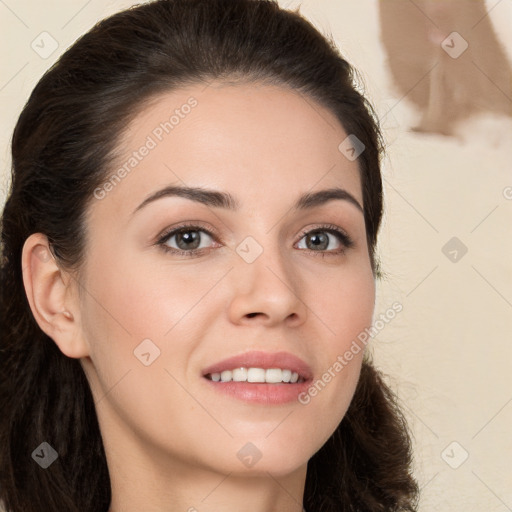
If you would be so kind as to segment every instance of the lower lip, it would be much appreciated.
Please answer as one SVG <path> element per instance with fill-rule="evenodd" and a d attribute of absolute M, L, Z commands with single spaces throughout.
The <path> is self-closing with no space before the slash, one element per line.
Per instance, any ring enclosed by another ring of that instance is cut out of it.
<path fill-rule="evenodd" d="M 231 382 L 213 381 L 204 377 L 202 378 L 217 391 L 229 395 L 246 402 L 268 405 L 275 405 L 298 401 L 298 395 L 307 390 L 310 384 L 308 381 L 293 383 L 280 383 L 276 384 L 266 383 Z"/>

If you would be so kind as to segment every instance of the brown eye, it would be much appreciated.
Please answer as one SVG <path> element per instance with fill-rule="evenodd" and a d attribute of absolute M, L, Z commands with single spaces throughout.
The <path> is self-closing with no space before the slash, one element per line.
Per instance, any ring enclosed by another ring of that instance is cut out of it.
<path fill-rule="evenodd" d="M 308 245 L 308 241 L 310 242 L 310 246 L 307 248 L 313 248 L 321 250 L 327 250 L 330 242 L 330 237 L 326 233 L 318 232 L 314 232 L 306 235 L 306 245 Z"/>
<path fill-rule="evenodd" d="M 201 242 L 204 237 L 200 233 L 205 231 L 188 229 L 186 230 L 177 232 L 174 234 L 166 236 L 168 241 L 175 237 L 175 242 L 178 250 L 195 250 L 199 248 Z"/>
<path fill-rule="evenodd" d="M 335 254 L 333 255 L 344 253 L 349 248 L 353 246 L 353 242 L 349 236 L 336 227 L 330 226 L 322 228 L 316 228 L 312 230 L 303 232 L 301 240 L 305 238 L 306 244 L 305 248 L 313 252 L 317 252 L 321 254 Z M 336 248 L 336 241 L 338 242 L 338 246 Z"/>
<path fill-rule="evenodd" d="M 159 238 L 157 244 L 162 247 L 165 251 L 186 256 L 193 256 L 205 249 L 211 247 L 211 243 L 214 239 L 214 235 L 201 226 L 193 225 L 188 225 L 184 226 L 180 226 L 167 232 Z"/>

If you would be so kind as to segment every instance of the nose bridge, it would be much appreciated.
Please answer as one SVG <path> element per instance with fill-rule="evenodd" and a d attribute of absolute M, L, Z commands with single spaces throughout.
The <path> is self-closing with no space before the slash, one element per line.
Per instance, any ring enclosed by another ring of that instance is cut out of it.
<path fill-rule="evenodd" d="M 259 313 L 276 320 L 282 320 L 291 315 L 304 316 L 305 312 L 303 303 L 301 299 L 300 280 L 299 276 L 295 274 L 293 265 L 287 264 L 286 255 L 275 234 L 267 234 L 258 241 L 254 236 L 248 236 L 240 242 L 236 248 L 237 257 L 236 270 L 234 274 L 235 284 L 234 288 L 235 292 L 232 305 L 233 314 L 238 318 Z"/>
<path fill-rule="evenodd" d="M 286 252 L 283 248 L 276 234 L 271 232 L 264 235 L 258 235 L 258 239 L 250 235 L 240 242 L 236 248 L 236 252 L 244 264 L 239 266 L 258 278 L 271 277 L 281 283 L 281 286 L 289 285 L 293 285 L 293 267 L 286 263 Z"/>

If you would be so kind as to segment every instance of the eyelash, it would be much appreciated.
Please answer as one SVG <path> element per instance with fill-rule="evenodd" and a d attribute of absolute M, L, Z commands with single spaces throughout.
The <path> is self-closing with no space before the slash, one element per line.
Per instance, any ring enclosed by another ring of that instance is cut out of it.
<path fill-rule="evenodd" d="M 190 223 L 185 223 L 181 225 L 163 233 L 159 236 L 155 245 L 161 247 L 165 252 L 187 257 L 195 257 L 200 256 L 204 253 L 205 249 L 196 249 L 188 251 L 167 247 L 166 242 L 174 235 L 191 231 L 201 231 L 205 233 L 218 243 L 217 236 L 209 230 L 199 225 Z M 343 246 L 342 248 L 335 251 L 321 251 L 305 250 L 308 252 L 320 257 L 331 256 L 340 256 L 345 254 L 346 250 L 351 248 L 354 244 L 353 240 L 344 232 L 333 224 L 326 224 L 310 229 L 303 230 L 300 235 L 299 241 L 306 235 L 312 233 L 326 232 L 336 236 Z M 206 251 L 212 250 L 208 248 Z"/>

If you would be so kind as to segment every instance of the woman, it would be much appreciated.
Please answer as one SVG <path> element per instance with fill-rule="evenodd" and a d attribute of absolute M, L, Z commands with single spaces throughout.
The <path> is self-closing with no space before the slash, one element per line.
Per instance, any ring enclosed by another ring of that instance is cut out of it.
<path fill-rule="evenodd" d="M 136 7 L 107 18 L 79 39 L 39 81 L 21 115 L 12 137 L 13 181 L 3 214 L 2 255 L 1 460 L 0 496 L 7 511 L 282 511 L 414 511 L 418 489 L 411 475 L 410 439 L 394 397 L 372 365 L 362 335 L 371 327 L 379 269 L 375 248 L 382 213 L 381 138 L 371 107 L 353 84 L 353 70 L 331 43 L 298 14 L 281 10 L 273 0 L 162 0 Z"/>

